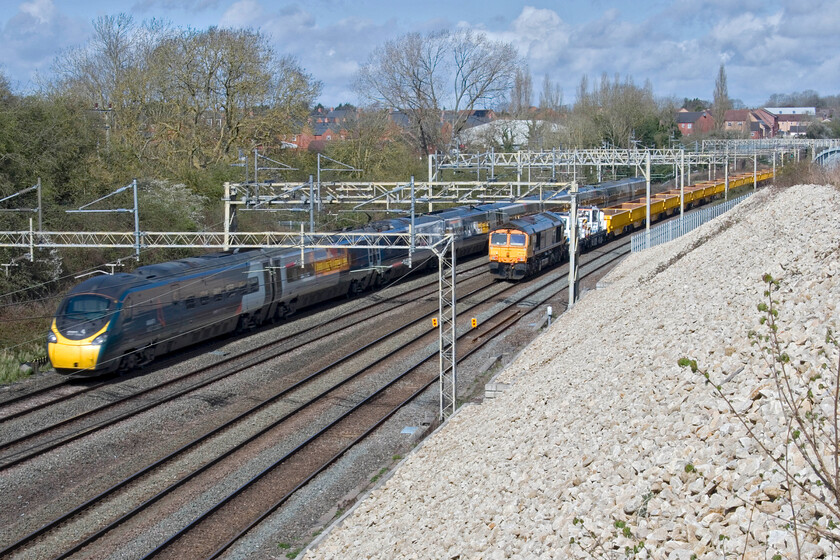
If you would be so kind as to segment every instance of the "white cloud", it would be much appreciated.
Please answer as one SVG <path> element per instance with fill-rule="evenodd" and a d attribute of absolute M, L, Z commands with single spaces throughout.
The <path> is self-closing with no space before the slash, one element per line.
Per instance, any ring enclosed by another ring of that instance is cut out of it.
<path fill-rule="evenodd" d="M 333 104 L 356 101 L 350 85 L 359 66 L 378 45 L 400 34 L 400 29 L 392 20 L 377 24 L 368 19 L 353 16 L 326 24 L 318 13 L 313 13 L 298 5 L 287 5 L 277 8 L 257 0 L 239 0 L 228 8 L 220 20 L 221 26 L 250 27 L 259 30 L 269 36 L 276 52 L 281 55 L 290 54 L 296 57 L 304 69 L 324 84 L 323 98 L 325 103 Z"/>
<path fill-rule="evenodd" d="M 145 13 L 157 10 L 182 11 L 188 13 L 193 13 L 208 10 L 212 10 L 218 6 L 218 0 L 139 0 L 133 4 L 132 9 L 141 13 Z M 113 10 L 113 12 L 120 11 L 118 7 Z"/>
<path fill-rule="evenodd" d="M 226 27 L 253 27 L 264 21 L 266 15 L 261 3 L 255 0 L 239 0 L 231 5 L 224 13 L 220 19 L 219 26 Z"/>
<path fill-rule="evenodd" d="M 21 2 L 0 30 L 0 43 L 3 47 L 0 51 L 0 64 L 12 80 L 15 89 L 25 91 L 33 89 L 36 73 L 47 74 L 51 64 L 58 51 L 84 42 L 90 29 L 89 23 L 65 15 L 58 11 L 52 0 L 35 0 L 28 2 Z"/>
<path fill-rule="evenodd" d="M 31 2 L 25 2 L 18 8 L 22 14 L 26 14 L 37 20 L 39 24 L 45 24 L 55 17 L 56 10 L 52 0 L 35 0 Z"/>
<path fill-rule="evenodd" d="M 710 98 L 719 64 L 726 64 L 730 94 L 752 104 L 763 102 L 771 93 L 815 88 L 824 95 L 836 93 L 840 77 L 840 21 L 837 0 L 659 0 L 631 6 L 614 0 L 596 0 L 583 11 L 577 6 L 557 4 L 555 9 L 525 5 L 502 17 L 500 5 L 487 1 L 487 10 L 452 11 L 401 9 L 396 3 L 337 0 L 282 1 L 260 0 L 133 0 L 133 12 L 172 12 L 172 16 L 191 15 L 182 25 L 249 27 L 268 35 L 278 55 L 295 55 L 305 70 L 324 83 L 323 103 L 356 102 L 350 86 L 355 73 L 376 47 L 407 32 L 465 28 L 486 33 L 490 39 L 510 42 L 530 66 L 536 89 L 546 73 L 564 88 L 567 102 L 574 101 L 573 91 L 585 73 L 593 84 L 602 74 L 632 77 L 638 85 L 650 79 L 657 94 Z M 73 17 L 63 0 L 18 0 L 17 9 L 6 10 L 6 20 L 0 13 L 0 63 L 10 77 L 31 75 L 32 69 L 46 70 L 58 50 L 88 40 L 91 16 Z"/>

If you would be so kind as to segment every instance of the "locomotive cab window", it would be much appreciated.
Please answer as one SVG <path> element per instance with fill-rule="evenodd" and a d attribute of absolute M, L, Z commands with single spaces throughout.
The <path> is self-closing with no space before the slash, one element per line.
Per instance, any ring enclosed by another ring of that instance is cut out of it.
<path fill-rule="evenodd" d="M 510 246 L 526 246 L 526 235 L 522 234 L 512 233 L 510 236 Z"/>
<path fill-rule="evenodd" d="M 490 245 L 503 246 L 507 244 L 507 233 L 492 233 L 490 237 Z"/>

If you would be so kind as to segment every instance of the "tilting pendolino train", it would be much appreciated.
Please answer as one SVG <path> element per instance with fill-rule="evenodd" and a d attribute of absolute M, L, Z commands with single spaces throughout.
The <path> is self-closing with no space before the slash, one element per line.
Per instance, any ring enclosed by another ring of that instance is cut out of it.
<path fill-rule="evenodd" d="M 545 212 L 537 214 L 524 216 L 498 227 L 490 232 L 489 254 L 489 271 L 494 278 L 505 280 L 520 280 L 538 272 L 544 267 L 557 262 L 559 247 L 545 243 L 545 229 L 560 220 L 565 231 L 564 242 L 569 242 L 569 212 L 557 214 Z M 630 232 L 644 225 L 647 215 L 647 198 L 642 198 L 602 208 L 588 205 L 577 209 L 577 228 L 579 248 L 583 251 L 602 244 L 618 235 Z M 726 188 L 725 181 L 706 181 L 687 186 L 683 189 L 682 200 L 686 209 L 706 203 L 723 193 Z M 651 196 L 650 209 L 651 223 L 679 213 L 681 193 L 678 188 Z M 773 175 L 772 171 L 765 171 L 754 176 L 748 172 L 730 177 L 729 189 L 771 179 Z M 590 197 L 585 202 L 591 204 L 594 198 Z M 568 257 L 568 247 L 562 257 Z"/>
<path fill-rule="evenodd" d="M 123 372 L 147 363 L 159 356 L 215 337 L 283 318 L 295 311 L 335 297 L 355 294 L 378 287 L 409 273 L 405 250 L 374 246 L 366 249 L 266 249 L 212 254 L 139 267 L 135 271 L 91 278 L 72 288 L 58 308 L 47 337 L 47 352 L 53 367 L 62 374 L 97 375 L 116 371 Z M 540 210 L 542 206 L 567 204 L 568 196 L 561 193 L 548 193 L 549 203 L 535 199 L 512 203 L 496 203 L 454 208 L 415 217 L 416 233 L 453 233 L 458 257 L 486 252 L 489 230 Z M 583 194 L 580 198 L 612 201 L 631 198 L 644 189 L 644 181 L 636 178 L 606 183 Z M 408 216 L 372 222 L 354 231 L 358 233 L 407 233 L 411 224 Z M 432 253 L 420 250 L 413 258 L 419 264 Z"/>

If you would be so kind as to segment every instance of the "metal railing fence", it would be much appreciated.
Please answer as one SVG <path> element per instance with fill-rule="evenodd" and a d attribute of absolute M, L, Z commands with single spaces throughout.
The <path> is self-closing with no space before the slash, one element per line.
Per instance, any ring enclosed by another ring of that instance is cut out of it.
<path fill-rule="evenodd" d="M 742 196 L 714 206 L 697 210 L 692 212 L 684 213 L 682 219 L 676 218 L 668 222 L 651 227 L 649 232 L 643 231 L 633 234 L 631 238 L 631 252 L 638 252 L 676 239 L 695 229 L 701 225 L 719 216 L 728 211 L 736 205 L 750 197 L 754 193 L 749 193 Z"/>

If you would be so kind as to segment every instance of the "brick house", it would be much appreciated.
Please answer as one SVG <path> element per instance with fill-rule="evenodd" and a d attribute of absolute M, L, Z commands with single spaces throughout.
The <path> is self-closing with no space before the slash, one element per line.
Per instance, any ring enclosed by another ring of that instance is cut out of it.
<path fill-rule="evenodd" d="M 708 111 L 694 112 L 688 111 L 683 108 L 676 114 L 676 123 L 683 136 L 689 136 L 697 134 L 706 134 L 712 131 L 714 127 L 714 119 Z"/>
<path fill-rule="evenodd" d="M 776 136 L 778 132 L 778 121 L 776 115 L 769 112 L 764 109 L 756 109 L 751 112 L 752 121 L 750 131 L 750 138 L 754 139 L 767 138 L 772 138 Z"/>
<path fill-rule="evenodd" d="M 779 123 L 777 117 L 771 113 L 763 109 L 741 109 L 737 110 L 729 110 L 725 113 L 723 130 L 726 132 L 754 139 L 775 137 L 779 129 Z"/>
<path fill-rule="evenodd" d="M 723 130 L 726 132 L 740 134 L 746 136 L 746 132 L 750 129 L 750 124 L 752 120 L 749 109 L 740 109 L 736 110 L 727 110 L 725 114 Z"/>
<path fill-rule="evenodd" d="M 806 131 L 809 124 L 817 119 L 817 112 L 815 107 L 767 107 L 766 111 L 775 115 L 778 123 L 778 134 L 781 136 L 805 136 Z"/>

